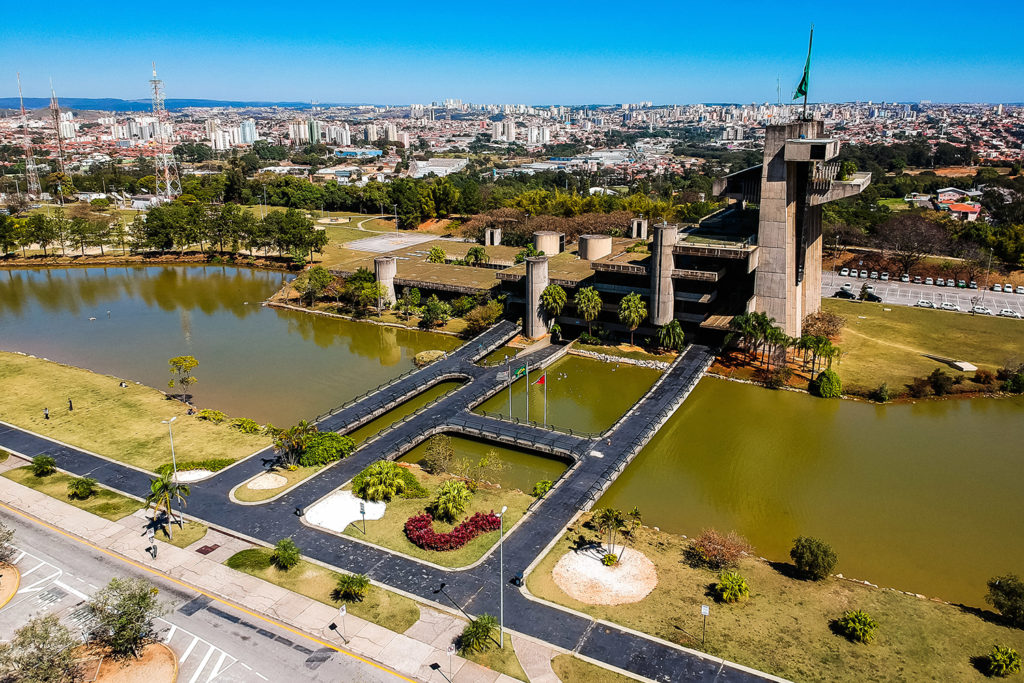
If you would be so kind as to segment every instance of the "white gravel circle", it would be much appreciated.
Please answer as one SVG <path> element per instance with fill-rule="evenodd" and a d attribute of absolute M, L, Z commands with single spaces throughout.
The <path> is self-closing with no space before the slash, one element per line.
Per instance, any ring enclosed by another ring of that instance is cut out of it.
<path fill-rule="evenodd" d="M 363 518 L 360 512 L 360 503 L 365 503 L 365 519 L 370 520 L 378 520 L 384 516 L 386 506 L 385 502 L 376 502 L 364 501 L 356 496 L 350 491 L 338 491 L 305 510 L 305 522 L 336 532 L 342 532 L 353 522 Z"/>
<path fill-rule="evenodd" d="M 267 490 L 279 488 L 287 484 L 287 479 L 280 475 L 270 472 L 266 472 L 252 479 L 246 484 L 246 488 L 253 490 Z"/>
<path fill-rule="evenodd" d="M 569 551 L 559 559 L 552 572 L 555 584 L 570 597 L 582 603 L 594 605 L 615 605 L 633 603 L 643 600 L 657 586 L 657 574 L 653 563 L 643 554 L 630 547 L 623 552 L 621 546 L 616 548 L 621 558 L 617 564 L 610 567 L 603 566 L 601 559 L 606 552 L 604 547 L 592 547 L 579 551 Z"/>
<path fill-rule="evenodd" d="M 178 471 L 174 479 L 178 483 L 190 483 L 202 480 L 215 474 L 211 471 L 206 469 L 195 469 L 193 470 L 186 470 Z"/>

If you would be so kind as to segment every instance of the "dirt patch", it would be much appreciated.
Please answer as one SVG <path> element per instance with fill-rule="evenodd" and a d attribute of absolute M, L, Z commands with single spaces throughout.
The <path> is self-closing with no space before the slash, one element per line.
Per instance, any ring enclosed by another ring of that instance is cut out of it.
<path fill-rule="evenodd" d="M 145 648 L 140 658 L 133 660 L 117 660 L 107 657 L 103 658 L 96 681 L 98 683 L 173 683 L 177 675 L 176 655 L 165 645 L 161 643 L 154 643 Z"/>
<path fill-rule="evenodd" d="M 568 596 L 580 602 L 593 605 L 615 605 L 640 602 L 657 586 L 657 576 L 654 564 L 642 553 L 630 548 L 620 552 L 620 561 L 609 568 L 601 563 L 606 549 L 602 546 L 591 546 L 582 550 L 567 552 L 558 562 L 552 571 L 553 580 Z"/>
<path fill-rule="evenodd" d="M 246 484 L 246 488 L 254 490 L 272 490 L 286 485 L 288 481 L 285 477 L 267 471 L 266 473 L 259 475 Z"/>
<path fill-rule="evenodd" d="M 9 565 L 0 565 L 0 607 L 4 606 L 11 600 L 18 589 L 20 584 L 20 574 L 16 567 Z"/>

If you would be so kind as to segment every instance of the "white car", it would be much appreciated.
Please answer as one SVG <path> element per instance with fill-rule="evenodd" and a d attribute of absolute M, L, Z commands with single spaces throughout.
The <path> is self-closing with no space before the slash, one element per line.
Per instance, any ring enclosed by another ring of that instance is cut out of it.
<path fill-rule="evenodd" d="M 945 286 L 945 282 L 944 278 L 937 278 L 935 282 L 936 286 Z"/>
<path fill-rule="evenodd" d="M 992 285 L 992 291 L 997 292 L 1001 292 L 1003 291 L 1002 286 L 1001 284 L 996 284 Z"/>
<path fill-rule="evenodd" d="M 946 282 L 946 286 L 949 287 L 954 287 L 956 286 L 956 282 L 952 278 L 948 278 Z"/>
<path fill-rule="evenodd" d="M 843 284 L 841 289 L 850 292 L 852 292 L 853 285 L 849 282 Z"/>
<path fill-rule="evenodd" d="M 977 305 L 972 308 L 972 312 L 976 314 L 991 315 L 993 314 L 992 310 L 984 306 Z"/>
<path fill-rule="evenodd" d="M 934 308 L 933 302 L 926 300 L 919 300 L 916 305 L 917 307 L 928 308 Z"/>
<path fill-rule="evenodd" d="M 849 276 L 850 272 L 849 268 L 845 267 L 841 269 L 839 273 L 841 277 L 845 277 Z"/>
<path fill-rule="evenodd" d="M 900 281 L 906 283 L 910 281 L 910 276 L 905 273 L 900 275 Z"/>
<path fill-rule="evenodd" d="M 882 272 L 880 277 L 881 281 L 888 281 L 889 279 L 889 273 L 887 272 Z"/>
<path fill-rule="evenodd" d="M 959 306 L 949 302 L 943 302 L 940 306 L 942 310 L 953 311 L 960 311 L 961 309 Z"/>
<path fill-rule="evenodd" d="M 928 276 L 925 280 L 924 284 L 928 285 L 932 285 L 935 283 L 934 282 L 933 278 L 929 277 Z"/>
<path fill-rule="evenodd" d="M 1012 284 L 1006 283 L 1008 284 L 1004 284 L 1003 288 L 1004 292 L 1009 293 L 1013 293 L 1014 289 Z"/>
<path fill-rule="evenodd" d="M 871 279 L 878 279 L 879 275 L 877 271 L 871 271 L 870 276 Z"/>
<path fill-rule="evenodd" d="M 1018 285 L 1016 288 L 1016 293 L 1024 295 L 1024 285 Z"/>
<path fill-rule="evenodd" d="M 1019 319 L 1022 318 L 1021 314 L 1011 309 L 1003 309 L 999 311 L 998 315 L 1002 317 L 1017 318 Z"/>
<path fill-rule="evenodd" d="M 868 278 L 868 271 L 863 269 L 861 269 L 859 274 L 860 278 Z"/>

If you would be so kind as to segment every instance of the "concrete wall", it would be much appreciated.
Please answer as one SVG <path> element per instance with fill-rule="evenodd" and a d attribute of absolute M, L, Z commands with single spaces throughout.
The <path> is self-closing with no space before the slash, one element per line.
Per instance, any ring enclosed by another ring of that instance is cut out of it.
<path fill-rule="evenodd" d="M 536 231 L 533 235 L 534 246 L 538 252 L 542 252 L 548 256 L 553 256 L 561 252 L 562 237 L 561 233 L 550 231 Z"/>
<path fill-rule="evenodd" d="M 578 250 L 578 254 L 580 258 L 590 261 L 596 260 L 610 254 L 612 246 L 612 237 L 607 235 L 583 235 L 579 237 Z"/>
<path fill-rule="evenodd" d="M 547 333 L 543 312 L 540 303 L 540 295 L 549 284 L 548 265 L 548 256 L 543 256 L 526 258 L 526 308 L 523 321 L 523 334 L 529 338 L 537 338 Z"/>
<path fill-rule="evenodd" d="M 395 303 L 397 299 L 394 284 L 394 280 L 397 270 L 397 261 L 396 257 L 390 256 L 382 256 L 374 258 L 374 273 L 376 281 L 383 286 L 387 297 L 391 304 Z"/>
<path fill-rule="evenodd" d="M 673 319 L 675 302 L 672 275 L 674 264 L 673 248 L 678 238 L 678 230 L 676 226 L 655 225 L 653 240 L 650 247 L 651 255 L 649 270 L 651 278 L 650 313 L 651 324 L 658 326 L 665 325 Z"/>

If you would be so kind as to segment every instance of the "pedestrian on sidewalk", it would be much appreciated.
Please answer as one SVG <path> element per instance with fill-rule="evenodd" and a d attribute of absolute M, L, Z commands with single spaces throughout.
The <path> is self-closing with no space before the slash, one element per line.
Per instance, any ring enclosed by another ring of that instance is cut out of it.
<path fill-rule="evenodd" d="M 50 417 L 48 407 L 44 407 L 44 419 L 49 421 Z"/>
<path fill-rule="evenodd" d="M 69 412 L 73 411 L 73 405 L 72 400 L 69 396 L 68 401 L 68 408 Z"/>
<path fill-rule="evenodd" d="M 154 560 L 157 556 L 157 545 L 155 537 L 155 532 L 152 525 L 148 525 L 144 533 L 151 546 L 146 548 L 146 551 L 150 553 Z"/>

